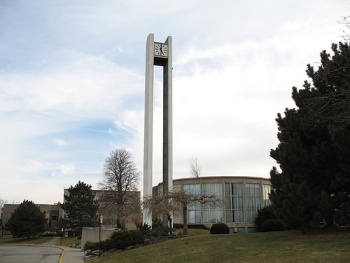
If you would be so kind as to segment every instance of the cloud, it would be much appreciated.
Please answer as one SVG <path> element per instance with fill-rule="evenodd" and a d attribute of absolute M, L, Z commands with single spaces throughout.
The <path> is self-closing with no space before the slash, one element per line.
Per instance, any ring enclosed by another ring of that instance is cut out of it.
<path fill-rule="evenodd" d="M 173 107 L 174 147 L 174 178 L 190 176 L 188 160 L 196 156 L 203 169 L 203 175 L 240 175 L 268 177 L 274 162 L 269 156 L 269 150 L 277 145 L 275 116 L 287 107 L 295 107 L 291 97 L 291 86 L 301 86 L 304 80 L 306 64 L 319 61 L 319 53 L 341 38 L 338 22 L 349 5 L 341 0 L 303 1 L 291 0 L 287 3 L 275 1 L 260 2 L 252 0 L 244 1 L 171 1 L 165 5 L 161 0 L 135 1 L 105 1 L 97 3 L 93 1 L 5 2 L 0 10 L 1 27 L 0 34 L 0 118 L 1 122 L 0 139 L 0 174 L 12 177 L 0 185 L 1 198 L 20 200 L 26 198 L 41 202 L 62 199 L 62 189 L 83 180 L 94 185 L 100 180 L 104 160 L 113 149 L 125 147 L 133 154 L 137 166 L 142 170 L 143 152 L 145 43 L 148 33 L 155 33 L 155 41 L 164 41 L 168 35 L 173 36 Z M 162 164 L 162 68 L 155 68 L 154 125 L 154 184 L 161 182 Z M 34 187 L 40 191 L 31 191 Z"/>
<path fill-rule="evenodd" d="M 69 143 L 62 139 L 54 139 L 55 144 L 57 144 L 57 145 L 62 147 L 63 146 L 69 145 Z"/>

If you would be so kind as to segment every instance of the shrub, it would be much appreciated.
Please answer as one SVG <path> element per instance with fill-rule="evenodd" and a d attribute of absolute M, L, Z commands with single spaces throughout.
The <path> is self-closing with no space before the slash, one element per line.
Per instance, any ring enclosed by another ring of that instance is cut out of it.
<path fill-rule="evenodd" d="M 280 231 L 286 230 L 286 226 L 285 225 L 281 220 L 275 219 L 268 219 L 270 220 L 266 220 L 261 226 L 261 231 L 263 232 Z"/>
<path fill-rule="evenodd" d="M 44 237 L 52 237 L 56 236 L 56 233 L 46 233 L 40 236 Z"/>
<path fill-rule="evenodd" d="M 161 219 L 157 218 L 153 220 L 152 221 L 152 228 L 156 228 L 164 226 L 163 225 L 163 223 Z"/>
<path fill-rule="evenodd" d="M 147 223 L 142 223 L 138 225 L 138 229 L 142 231 L 149 231 L 151 229 L 151 225 L 150 227 Z"/>
<path fill-rule="evenodd" d="M 158 236 L 166 236 L 173 233 L 171 232 L 175 232 L 173 231 L 175 230 L 167 226 L 161 226 L 159 227 L 154 228 L 150 231 L 150 235 L 153 236 L 157 237 Z"/>
<path fill-rule="evenodd" d="M 155 237 L 160 236 L 166 236 L 170 233 L 171 234 L 175 230 L 167 226 L 163 226 L 163 222 L 159 219 L 154 219 L 152 222 L 152 228 L 146 223 L 138 225 L 139 231 L 143 232 L 144 235 L 148 237 L 153 236 Z"/>
<path fill-rule="evenodd" d="M 59 230 L 57 232 L 57 236 L 60 237 L 64 237 L 64 232 Z"/>
<path fill-rule="evenodd" d="M 213 225 L 210 230 L 210 234 L 229 234 L 229 228 L 226 224 L 222 223 L 217 223 Z"/>
<path fill-rule="evenodd" d="M 175 223 L 173 224 L 173 228 L 180 229 L 184 228 L 183 227 L 183 224 Z"/>
<path fill-rule="evenodd" d="M 95 242 L 87 241 L 84 246 L 84 251 L 88 250 L 95 251 L 93 250 L 98 250 L 99 248 L 99 242 Z"/>
<path fill-rule="evenodd" d="M 144 233 L 141 231 L 132 231 L 124 230 L 122 231 L 114 232 L 109 238 L 103 241 L 102 241 L 100 245 L 99 242 L 93 242 L 87 241 L 84 246 L 84 251 L 89 250 L 99 250 L 99 246 L 101 245 L 100 249 L 103 251 L 107 251 L 113 249 L 123 250 L 128 247 L 131 246 L 135 246 L 135 245 L 144 243 L 145 237 Z"/>
<path fill-rule="evenodd" d="M 142 232 L 144 236 L 145 236 L 149 237 L 151 234 L 151 225 L 150 227 L 147 223 L 143 223 L 142 225 L 142 223 L 138 225 L 138 229 L 139 229 L 138 231 Z"/>
<path fill-rule="evenodd" d="M 270 204 L 269 206 L 265 206 L 264 208 L 258 210 L 258 214 L 254 222 L 257 226 L 258 227 L 258 231 L 262 231 L 261 228 L 262 224 L 266 221 L 270 219 L 277 219 L 275 215 L 274 214 L 273 208 Z"/>
<path fill-rule="evenodd" d="M 128 247 L 130 246 L 134 246 L 138 244 L 142 244 L 144 242 L 145 238 L 145 234 L 141 231 L 130 231 L 124 230 L 126 231 L 121 231 L 113 233 L 111 237 L 106 240 L 104 246 L 104 250 L 108 250 L 113 249 L 115 248 L 119 250 L 123 250 Z"/>

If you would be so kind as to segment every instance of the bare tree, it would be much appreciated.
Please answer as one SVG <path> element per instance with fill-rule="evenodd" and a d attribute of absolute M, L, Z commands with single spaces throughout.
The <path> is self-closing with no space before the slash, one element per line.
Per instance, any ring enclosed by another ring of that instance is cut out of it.
<path fill-rule="evenodd" d="M 349 22 L 350 16 L 346 16 L 348 17 L 343 17 L 342 21 L 339 21 L 337 22 L 345 26 L 345 29 L 342 30 L 343 34 L 344 33 L 343 37 L 344 41 L 348 42 L 350 41 L 350 37 L 348 32 L 346 32 L 350 30 L 350 20 Z"/>
<path fill-rule="evenodd" d="M 6 205 L 8 202 L 8 201 L 4 199 L 0 199 L 0 228 L 2 224 L 1 218 L 2 220 L 2 209 L 5 203 Z"/>
<path fill-rule="evenodd" d="M 214 194 L 201 194 L 203 195 L 189 193 L 180 190 L 178 191 L 170 191 L 162 195 L 154 195 L 148 198 L 144 199 L 143 203 L 143 207 L 147 208 L 151 211 L 156 214 L 166 214 L 170 220 L 172 214 L 178 212 L 182 212 L 183 220 L 183 234 L 188 236 L 188 231 L 187 214 L 188 206 L 192 205 L 198 202 L 203 205 L 220 206 L 224 203 L 221 198 Z"/>
<path fill-rule="evenodd" d="M 6 205 L 8 202 L 8 201 L 4 199 L 0 199 L 0 211 L 3 207 L 5 203 Z M 1 214 L 1 210 L 0 212 Z"/>
<path fill-rule="evenodd" d="M 199 177 L 201 173 L 202 167 L 198 165 L 197 158 L 195 157 L 196 158 L 191 158 L 189 162 L 190 166 L 190 169 L 192 177 Z"/>
<path fill-rule="evenodd" d="M 138 198 L 138 194 L 133 194 L 137 189 L 137 184 L 139 180 L 140 174 L 135 165 L 132 159 L 132 155 L 127 150 L 123 148 L 111 152 L 110 157 L 106 158 L 103 170 L 104 174 L 103 180 L 98 183 L 98 185 L 101 190 L 105 190 L 104 194 L 100 198 L 100 204 L 102 212 L 109 214 L 116 214 L 118 227 L 120 226 L 121 218 L 135 212 L 133 208 L 135 203 L 140 204 L 140 200 L 134 200 Z"/>

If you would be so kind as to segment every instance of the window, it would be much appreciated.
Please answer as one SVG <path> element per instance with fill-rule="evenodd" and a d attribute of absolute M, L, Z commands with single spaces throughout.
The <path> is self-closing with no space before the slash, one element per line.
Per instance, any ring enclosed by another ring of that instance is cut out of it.
<path fill-rule="evenodd" d="M 244 222 L 244 218 L 243 199 L 243 184 L 241 183 L 234 183 L 230 184 L 225 184 L 225 195 L 226 217 L 226 222 Z"/>
<path fill-rule="evenodd" d="M 271 191 L 271 186 L 269 185 L 264 184 L 263 187 L 263 194 L 264 206 L 267 206 L 271 204 L 271 202 L 269 198 L 269 195 Z"/>
<path fill-rule="evenodd" d="M 199 202 L 196 202 L 193 204 L 188 205 L 187 209 L 187 222 L 190 223 L 201 223 L 201 207 Z M 185 193 L 189 194 L 198 195 L 199 197 L 200 193 L 200 184 L 193 184 L 191 185 L 184 185 L 183 188 Z"/>
<path fill-rule="evenodd" d="M 214 206 L 209 204 L 205 204 L 204 207 L 204 222 L 207 223 L 212 223 L 223 222 L 222 209 L 221 205 L 219 206 Z M 222 197 L 222 184 L 220 183 L 216 183 L 214 184 L 203 184 L 203 193 L 206 195 L 215 195 L 221 199 Z"/>
<path fill-rule="evenodd" d="M 246 200 L 247 218 L 247 222 L 254 222 L 255 219 L 257 215 L 258 211 L 261 207 L 261 199 L 260 188 L 260 184 L 246 184 Z"/>

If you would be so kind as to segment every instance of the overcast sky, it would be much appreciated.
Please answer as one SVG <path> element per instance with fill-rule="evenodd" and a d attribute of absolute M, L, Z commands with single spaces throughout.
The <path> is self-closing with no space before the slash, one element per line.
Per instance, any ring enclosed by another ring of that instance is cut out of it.
<path fill-rule="evenodd" d="M 233 1 L 178 0 L 174 1 L 148 0 L 111 1 L 0 0 L 0 198 L 19 203 L 26 199 L 39 203 L 63 202 L 63 190 L 81 180 L 97 188 L 97 182 L 102 179 L 102 169 L 105 160 L 113 150 L 124 147 L 132 153 L 137 166 L 142 173 L 143 160 L 144 82 L 146 41 L 148 34 L 154 33 L 156 42 L 164 42 L 168 36 L 173 36 L 173 110 L 174 178 L 190 177 L 189 160 L 195 156 L 202 169 L 202 176 L 240 176 L 269 177 L 269 172 L 276 164 L 269 155 L 270 149 L 277 146 L 277 126 L 275 120 L 277 113 L 295 106 L 291 96 L 292 86 L 302 88 L 307 63 L 318 66 L 320 51 L 330 50 L 331 44 L 342 40 L 342 26 L 337 22 L 350 14 L 350 0 L 257 0 Z M 155 73 L 155 104 L 154 167 L 153 186 L 161 182 L 161 106 L 161 68 L 157 67 Z"/>

